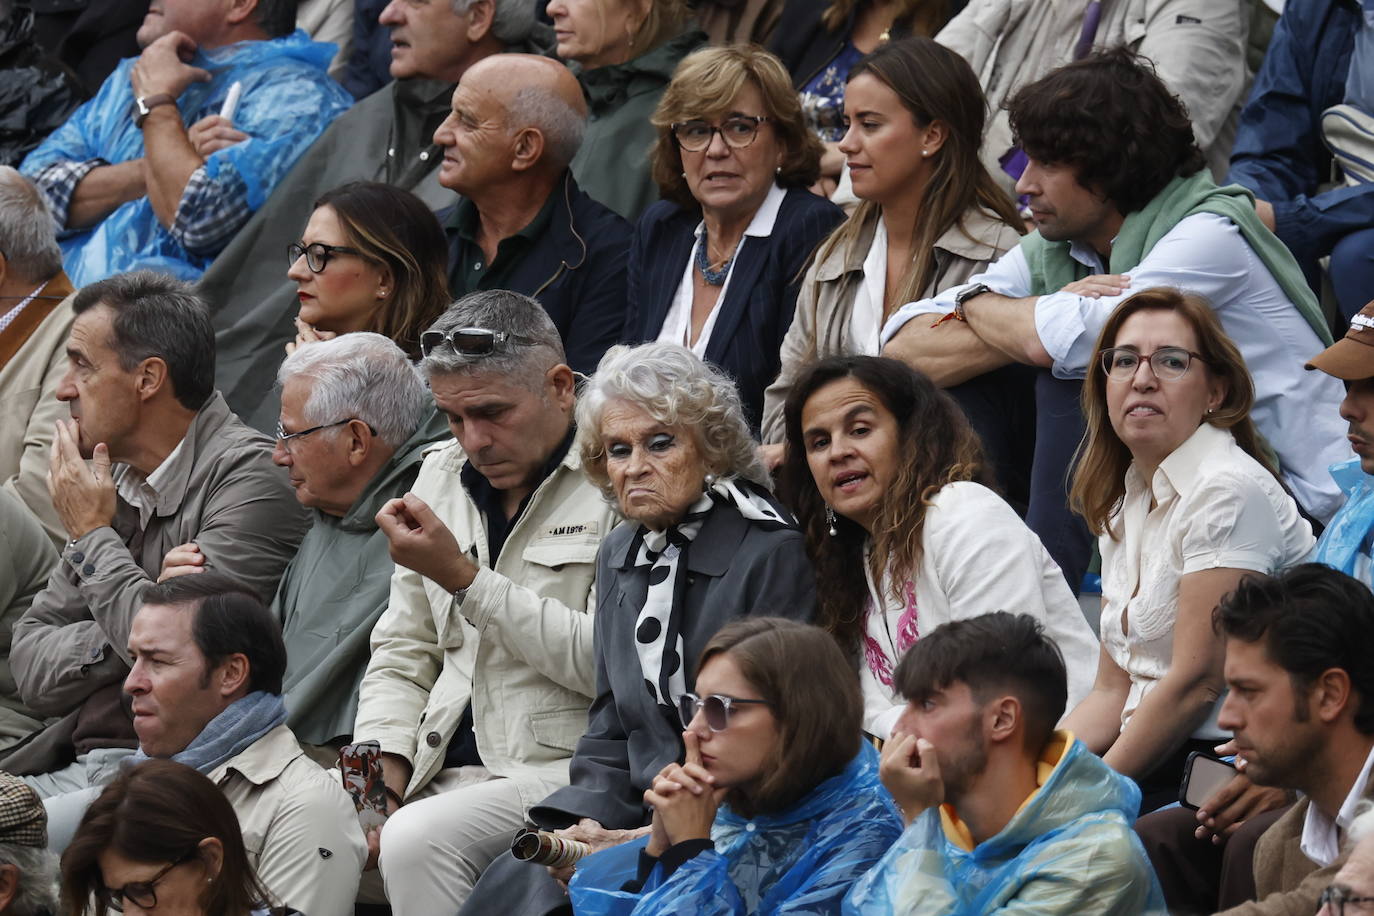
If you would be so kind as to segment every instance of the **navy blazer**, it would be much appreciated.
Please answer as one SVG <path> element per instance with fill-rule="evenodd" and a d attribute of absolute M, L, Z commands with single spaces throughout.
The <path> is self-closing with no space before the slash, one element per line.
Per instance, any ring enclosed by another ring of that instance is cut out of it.
<path fill-rule="evenodd" d="M 841 209 L 804 188 L 787 190 L 770 237 L 744 237 L 737 253 L 733 272 L 705 354 L 706 359 L 729 374 L 736 381 L 751 430 L 757 433 L 761 422 L 764 392 L 779 374 L 781 345 L 792 321 L 802 273 L 820 242 L 845 218 Z M 694 231 L 701 218 L 698 210 L 687 210 L 669 201 L 657 201 L 646 210 L 636 228 L 628 264 L 628 303 L 624 333 L 629 342 L 656 341 L 674 299 L 695 242 Z"/>

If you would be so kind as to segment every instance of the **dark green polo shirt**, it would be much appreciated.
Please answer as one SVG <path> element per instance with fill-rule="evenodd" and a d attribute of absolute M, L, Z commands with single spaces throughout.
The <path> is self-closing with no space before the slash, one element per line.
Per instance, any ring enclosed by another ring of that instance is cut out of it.
<path fill-rule="evenodd" d="M 455 299 L 476 291 L 508 288 L 508 280 L 522 259 L 550 226 L 556 195 L 552 192 L 533 220 L 515 234 L 499 242 L 495 259 L 488 263 L 478 240 L 480 217 L 477 206 L 465 197 L 459 200 L 444 227 L 449 245 L 449 272 L 450 292 Z"/>

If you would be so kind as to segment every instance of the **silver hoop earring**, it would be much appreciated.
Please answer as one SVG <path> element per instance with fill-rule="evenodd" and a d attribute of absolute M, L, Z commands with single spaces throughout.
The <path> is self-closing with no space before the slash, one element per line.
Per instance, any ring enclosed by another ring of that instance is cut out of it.
<path fill-rule="evenodd" d="M 839 534 L 836 525 L 836 516 L 832 508 L 827 505 L 825 509 L 825 515 L 828 528 L 828 533 L 831 538 L 835 537 Z"/>

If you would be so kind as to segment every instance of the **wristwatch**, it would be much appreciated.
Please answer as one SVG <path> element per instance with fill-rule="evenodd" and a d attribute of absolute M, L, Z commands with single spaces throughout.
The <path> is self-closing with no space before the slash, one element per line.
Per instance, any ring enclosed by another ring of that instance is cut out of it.
<path fill-rule="evenodd" d="M 135 98 L 135 126 L 141 128 L 144 121 L 154 108 L 166 104 L 175 104 L 176 100 L 172 95 L 165 93 L 161 93 L 148 96 L 140 96 Z"/>
<path fill-rule="evenodd" d="M 954 313 L 956 320 L 966 321 L 964 307 L 966 302 L 978 296 L 992 291 L 990 287 L 983 283 L 977 283 L 959 292 L 955 297 L 955 304 Z"/>

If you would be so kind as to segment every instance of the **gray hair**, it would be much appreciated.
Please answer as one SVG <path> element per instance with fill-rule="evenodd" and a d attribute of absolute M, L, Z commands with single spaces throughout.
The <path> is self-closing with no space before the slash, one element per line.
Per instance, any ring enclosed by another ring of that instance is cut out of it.
<path fill-rule="evenodd" d="M 496 289 L 471 293 L 451 305 L 428 330 L 446 333 L 460 328 L 477 327 L 519 336 L 534 341 L 533 345 L 514 342 L 503 343 L 491 354 L 478 356 L 463 354 L 448 346 L 440 346 L 422 359 L 419 369 L 427 381 L 437 375 L 470 374 L 490 374 L 506 377 L 533 390 L 539 390 L 547 370 L 566 361 L 561 335 L 544 309 L 534 298 L 510 291 Z"/>
<path fill-rule="evenodd" d="M 637 407 L 665 426 L 681 427 L 691 431 L 703 456 L 706 471 L 721 479 L 741 477 L 769 490 L 773 488 L 758 456 L 758 446 L 750 434 L 739 393 L 731 379 L 682 345 L 652 342 L 634 346 L 618 345 L 608 350 L 580 395 L 576 406 L 577 444 L 586 476 L 614 504 L 614 495 L 606 469 L 606 458 L 601 435 L 601 421 L 607 404 L 615 400 Z"/>
<path fill-rule="evenodd" d="M 542 87 L 525 87 L 516 92 L 506 107 L 507 129 L 512 133 L 530 126 L 538 129 L 544 138 L 546 154 L 550 162 L 561 170 L 573 160 L 581 146 L 586 122 L 585 117 L 554 92 Z"/>
<path fill-rule="evenodd" d="M 15 865 L 19 873 L 18 887 L 8 911 L 13 916 L 36 916 L 42 912 L 58 913 L 58 859 L 55 853 L 45 848 L 8 843 L 0 843 L 0 865 Z"/>
<path fill-rule="evenodd" d="M 519 45 L 528 39 L 535 26 L 535 6 L 528 0 L 493 0 L 493 19 L 490 34 L 507 46 Z M 452 8 L 455 14 L 461 15 L 467 12 L 475 0 L 452 0 Z"/>
<path fill-rule="evenodd" d="M 292 379 L 304 376 L 314 381 L 303 410 L 305 423 L 321 425 L 356 417 L 369 425 L 388 446 L 399 449 L 419 428 L 430 405 L 429 396 L 414 367 L 400 347 L 388 338 L 372 332 L 353 332 L 329 340 L 300 345 L 280 366 L 277 376 L 278 384 L 283 386 Z"/>
<path fill-rule="evenodd" d="M 0 166 L 0 248 L 10 268 L 25 279 L 36 284 L 50 279 L 62 269 L 62 255 L 56 239 L 56 225 L 45 197 L 29 179 L 11 166 Z"/>

